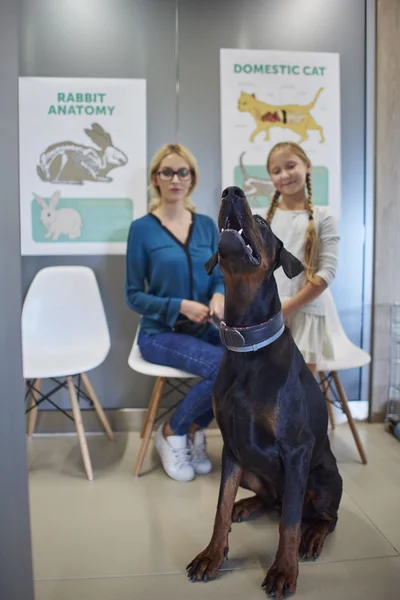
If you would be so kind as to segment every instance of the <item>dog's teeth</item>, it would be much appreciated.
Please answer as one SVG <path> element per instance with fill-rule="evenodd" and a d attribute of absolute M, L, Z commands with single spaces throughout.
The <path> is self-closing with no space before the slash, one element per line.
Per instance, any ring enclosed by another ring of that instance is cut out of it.
<path fill-rule="evenodd" d="M 224 232 L 224 228 L 221 228 L 221 232 Z"/>
<path fill-rule="evenodd" d="M 249 250 L 252 255 L 252 249 L 250 245 L 247 245 L 247 247 Z"/>
<path fill-rule="evenodd" d="M 240 231 L 238 231 L 239 235 L 242 235 L 243 231 L 243 229 L 240 229 Z"/>

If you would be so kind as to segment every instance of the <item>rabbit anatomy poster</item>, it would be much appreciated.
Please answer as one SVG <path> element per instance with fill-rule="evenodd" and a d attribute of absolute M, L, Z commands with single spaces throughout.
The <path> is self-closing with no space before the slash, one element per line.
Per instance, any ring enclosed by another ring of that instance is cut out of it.
<path fill-rule="evenodd" d="M 146 81 L 137 79 L 41 78 L 22 77 L 19 81 L 20 169 L 21 253 L 25 255 L 124 254 L 131 221 L 144 215 L 147 210 L 146 105 Z"/>
<path fill-rule="evenodd" d="M 259 212 L 263 217 L 275 190 L 266 170 L 266 162 L 269 152 L 276 143 L 288 141 L 299 143 L 311 160 L 312 166 L 313 200 L 316 204 L 329 205 L 336 218 L 340 218 L 341 178 L 340 99 L 340 82 L 339 55 L 334 53 L 320 53 L 262 50 L 221 49 L 220 56 L 222 161 L 222 187 L 237 185 L 245 190 L 254 212 Z"/>

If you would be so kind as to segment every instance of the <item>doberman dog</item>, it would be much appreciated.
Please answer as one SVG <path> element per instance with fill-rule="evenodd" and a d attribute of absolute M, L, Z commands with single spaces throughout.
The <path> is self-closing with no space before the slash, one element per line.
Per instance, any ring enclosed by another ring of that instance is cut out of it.
<path fill-rule="evenodd" d="M 222 341 L 226 347 L 213 391 L 214 414 L 223 438 L 222 471 L 214 529 L 210 543 L 187 567 L 189 580 L 204 581 L 215 577 L 228 552 L 228 536 L 232 521 L 239 521 L 264 507 L 274 507 L 280 510 L 280 540 L 275 560 L 268 572 L 262 586 L 270 597 L 282 598 L 295 593 L 298 575 L 298 558 L 315 559 L 320 555 L 326 536 L 335 529 L 342 492 L 342 480 L 327 436 L 328 416 L 324 397 L 316 380 L 309 370 L 288 329 L 284 325 L 274 271 L 281 266 L 287 277 L 292 278 L 303 272 L 303 264 L 287 251 L 263 218 L 252 214 L 244 192 L 239 187 L 229 187 L 223 191 L 218 223 L 220 231 L 218 250 L 205 265 L 208 273 L 219 263 L 225 282 L 225 313 L 220 329 Z M 234 503 L 239 485 L 254 492 L 255 496 Z M 302 524 L 306 528 L 301 536 Z"/>

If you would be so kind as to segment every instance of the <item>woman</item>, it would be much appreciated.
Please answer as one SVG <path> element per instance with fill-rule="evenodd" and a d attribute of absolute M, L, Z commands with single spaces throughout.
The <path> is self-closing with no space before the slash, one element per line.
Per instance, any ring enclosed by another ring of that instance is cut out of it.
<path fill-rule="evenodd" d="M 141 354 L 148 361 L 185 370 L 202 378 L 186 395 L 167 423 L 160 426 L 156 433 L 156 445 L 165 471 L 172 478 L 179 481 L 190 481 L 198 474 L 210 473 L 211 464 L 206 455 L 205 429 L 213 419 L 211 394 L 223 352 L 217 328 L 210 323 L 212 316 L 224 317 L 224 287 L 222 273 L 217 269 L 211 278 L 206 275 L 204 264 L 217 249 L 218 231 L 210 217 L 196 213 L 190 197 L 198 181 L 198 171 L 194 156 L 181 144 L 167 144 L 159 150 L 151 163 L 149 177 L 153 197 L 149 214 L 133 222 L 129 232 L 126 267 L 126 295 L 129 308 L 143 315 L 138 341 Z"/>

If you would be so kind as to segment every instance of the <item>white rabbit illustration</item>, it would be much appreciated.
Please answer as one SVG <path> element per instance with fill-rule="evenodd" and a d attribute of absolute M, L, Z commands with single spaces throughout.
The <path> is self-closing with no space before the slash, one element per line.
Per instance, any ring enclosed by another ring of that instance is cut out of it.
<path fill-rule="evenodd" d="M 82 184 L 86 181 L 109 183 L 113 180 L 108 174 L 113 169 L 125 166 L 129 158 L 120 150 L 113 145 L 111 135 L 97 123 L 93 123 L 91 129 L 85 129 L 86 135 L 100 148 L 98 149 L 70 141 L 58 142 L 48 147 L 40 156 L 37 172 L 42 181 L 65 184 Z"/>
<path fill-rule="evenodd" d="M 56 191 L 52 195 L 48 205 L 44 198 L 34 193 L 33 195 L 38 203 L 42 208 L 40 220 L 47 230 L 45 237 L 50 238 L 51 236 L 52 241 L 57 241 L 60 235 L 65 234 L 72 240 L 80 237 L 83 223 L 81 215 L 77 210 L 70 208 L 63 208 L 56 211 L 56 207 L 60 199 L 60 191 Z"/>

